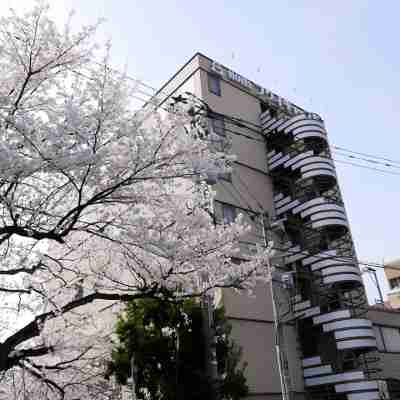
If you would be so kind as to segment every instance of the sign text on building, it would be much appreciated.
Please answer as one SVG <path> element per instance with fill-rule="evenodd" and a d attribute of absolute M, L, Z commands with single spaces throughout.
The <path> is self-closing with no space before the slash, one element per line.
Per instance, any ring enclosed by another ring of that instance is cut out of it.
<path fill-rule="evenodd" d="M 304 110 L 283 98 L 264 88 L 245 78 L 239 74 L 233 71 L 214 61 L 212 61 L 211 66 L 211 70 L 226 79 L 239 84 L 247 89 L 267 103 L 279 108 L 283 111 L 289 114 L 293 115 L 297 114 L 304 113 Z"/>

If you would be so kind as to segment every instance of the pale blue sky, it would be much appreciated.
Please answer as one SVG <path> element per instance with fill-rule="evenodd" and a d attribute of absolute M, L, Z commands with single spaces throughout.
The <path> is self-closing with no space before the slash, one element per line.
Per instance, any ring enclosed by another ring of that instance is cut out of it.
<path fill-rule="evenodd" d="M 399 148 L 400 60 L 398 48 L 400 1 L 339 0 L 331 1 L 282 0 L 276 1 L 187 1 L 53 0 L 57 16 L 64 14 L 64 10 L 74 8 L 77 12 L 76 21 L 82 23 L 93 22 L 98 16 L 107 18 L 100 32 L 112 37 L 114 66 L 122 68 L 127 63 L 129 74 L 157 87 L 164 82 L 198 50 L 254 81 L 307 109 L 320 113 L 326 121 L 331 143 L 357 151 L 385 156 L 400 161 Z M 392 258 L 400 256 L 397 228 L 399 224 L 400 176 L 388 175 L 338 164 L 337 168 L 354 238 L 360 259 L 381 262 L 383 258 Z"/>

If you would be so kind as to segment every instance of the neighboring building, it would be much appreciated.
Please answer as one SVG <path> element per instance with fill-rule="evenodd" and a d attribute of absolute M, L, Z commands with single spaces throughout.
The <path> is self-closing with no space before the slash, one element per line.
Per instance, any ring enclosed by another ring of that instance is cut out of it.
<path fill-rule="evenodd" d="M 400 312 L 380 305 L 369 307 L 368 318 L 373 322 L 373 326 L 376 336 L 379 353 L 378 371 L 381 377 L 386 382 L 386 387 L 387 397 L 382 397 L 388 399 L 400 399 Z"/>
<path fill-rule="evenodd" d="M 400 308 L 400 259 L 397 259 L 390 262 L 386 262 L 384 265 L 384 270 L 389 286 L 390 290 L 387 294 L 388 299 L 387 302 L 390 307 L 395 308 Z"/>
<path fill-rule="evenodd" d="M 289 399 L 301 399 L 372 400 L 380 398 L 379 356 L 373 325 L 367 314 L 368 306 L 355 252 L 323 121 L 319 115 L 304 110 L 203 55 L 197 53 L 160 89 L 159 94 L 168 98 L 184 92 L 192 92 L 209 106 L 210 132 L 224 144 L 229 141 L 232 147 L 230 151 L 238 156 L 231 177 L 213 177 L 217 194 L 215 205 L 215 213 L 221 223 L 228 223 L 240 212 L 254 228 L 245 245 L 257 242 L 262 244 L 272 239 L 277 250 L 273 263 L 276 268 L 273 285 L 273 294 L 277 317 L 275 318 L 269 287 L 260 285 L 252 298 L 226 289 L 222 296 L 224 304 L 233 327 L 233 334 L 243 347 L 243 359 L 248 362 L 247 375 L 251 398 L 256 400 Z M 277 351 L 275 343 L 279 343 L 281 351 Z M 372 311 L 377 320 L 379 312 Z"/>

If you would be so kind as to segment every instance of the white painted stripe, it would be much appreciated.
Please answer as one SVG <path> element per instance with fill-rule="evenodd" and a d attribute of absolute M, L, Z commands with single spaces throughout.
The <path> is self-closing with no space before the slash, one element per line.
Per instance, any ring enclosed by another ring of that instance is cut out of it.
<path fill-rule="evenodd" d="M 346 217 L 343 212 L 343 210 L 339 210 L 341 211 L 331 211 L 319 212 L 316 214 L 310 216 L 311 221 L 316 221 L 322 219 L 328 219 L 333 218 L 342 219 L 346 219 Z"/>
<path fill-rule="evenodd" d="M 270 112 L 264 112 L 264 113 L 260 115 L 260 119 L 261 123 L 265 124 L 266 123 L 273 119 L 276 119 L 271 116 Z"/>
<path fill-rule="evenodd" d="M 286 134 L 287 133 L 292 131 L 297 128 L 304 126 L 318 126 L 323 128 L 323 126 L 322 122 L 315 120 L 308 119 L 306 120 L 298 121 L 298 122 L 292 125 L 285 129 Z"/>
<path fill-rule="evenodd" d="M 312 214 L 317 212 L 328 211 L 334 210 L 342 213 L 346 213 L 345 212 L 343 207 L 333 203 L 325 203 L 327 204 L 323 204 L 312 207 L 302 212 L 301 213 L 301 217 L 305 217 Z"/>
<path fill-rule="evenodd" d="M 375 381 L 363 381 L 361 382 L 355 382 L 335 385 L 335 390 L 337 393 L 341 393 L 354 391 L 365 390 L 378 389 L 378 383 Z"/>
<path fill-rule="evenodd" d="M 281 152 L 278 153 L 274 155 L 269 158 L 268 157 L 268 161 L 270 164 L 274 162 L 280 158 L 283 157 L 283 153 Z"/>
<path fill-rule="evenodd" d="M 301 115 L 296 116 L 292 118 L 291 118 L 287 121 L 281 126 L 280 125 L 279 130 L 281 130 L 285 129 L 293 124 L 297 121 L 301 120 L 305 120 L 306 118 L 307 117 L 303 114 Z"/>
<path fill-rule="evenodd" d="M 362 282 L 362 280 L 361 276 L 353 274 L 340 274 L 336 275 L 333 275 L 323 278 L 323 284 L 331 284 L 339 282 L 347 282 L 351 281 Z"/>
<path fill-rule="evenodd" d="M 298 311 L 311 307 L 311 303 L 310 300 L 308 300 L 298 303 L 296 303 L 293 308 L 294 311 Z"/>
<path fill-rule="evenodd" d="M 275 122 L 271 124 L 268 125 L 268 131 L 271 131 L 275 129 L 279 130 L 278 128 L 282 125 L 287 121 L 287 117 L 285 117 L 278 119 L 274 119 Z"/>
<path fill-rule="evenodd" d="M 279 193 L 279 194 L 274 196 L 274 201 L 278 201 L 284 197 L 284 194 L 283 193 Z"/>
<path fill-rule="evenodd" d="M 334 256 L 336 256 L 337 252 L 336 250 L 327 250 L 329 251 L 325 251 L 313 256 L 309 257 L 301 262 L 305 266 L 311 264 L 312 264 L 315 262 L 321 261 L 321 259 L 326 258 L 330 258 Z"/>
<path fill-rule="evenodd" d="M 302 362 L 302 366 L 304 367 L 308 367 L 316 365 L 318 365 L 322 364 L 321 358 L 318 356 L 314 357 L 312 357 L 303 359 Z"/>
<path fill-rule="evenodd" d="M 313 157 L 314 153 L 313 151 L 307 151 L 307 152 L 299 154 L 295 156 L 288 161 L 286 162 L 284 166 L 287 167 L 291 166 L 291 165 L 296 163 L 299 162 L 305 158 Z M 292 168 L 293 170 L 293 167 Z"/>
<path fill-rule="evenodd" d="M 299 181 L 313 177 L 323 175 L 330 176 L 336 178 L 336 173 L 328 170 L 324 170 L 320 169 L 322 170 L 315 170 L 302 174 L 302 178 Z"/>
<path fill-rule="evenodd" d="M 297 213 L 306 209 L 310 207 L 318 204 L 322 204 L 326 202 L 327 201 L 324 197 L 320 197 L 308 201 L 297 207 L 293 210 L 293 213 Z"/>
<path fill-rule="evenodd" d="M 324 314 L 313 318 L 313 323 L 316 325 L 338 319 L 343 319 L 352 317 L 349 310 L 338 310 L 340 311 L 336 311 Z"/>
<path fill-rule="evenodd" d="M 353 266 L 330 266 L 332 267 L 327 267 L 321 270 L 322 276 L 325 277 L 329 275 L 341 273 L 347 273 L 360 274 L 360 270 L 357 267 Z"/>
<path fill-rule="evenodd" d="M 302 296 L 300 294 L 296 294 L 298 295 L 293 296 L 292 301 L 295 303 L 300 302 L 302 300 Z"/>
<path fill-rule="evenodd" d="M 378 391 L 374 392 L 370 392 L 360 393 L 348 394 L 347 396 L 348 400 L 377 400 L 381 399 L 381 398 Z"/>
<path fill-rule="evenodd" d="M 319 138 L 327 139 L 326 137 L 326 133 L 312 132 L 303 132 L 305 133 L 296 134 L 295 138 L 294 138 L 296 141 L 299 140 L 309 137 L 321 137 Z"/>
<path fill-rule="evenodd" d="M 283 206 L 288 203 L 292 201 L 292 198 L 289 196 L 286 197 L 276 202 L 275 203 L 275 207 L 278 208 Z"/>
<path fill-rule="evenodd" d="M 279 215 L 291 209 L 296 206 L 300 203 L 299 200 L 294 200 L 294 201 L 281 208 L 278 210 L 277 211 L 277 215 Z"/>
<path fill-rule="evenodd" d="M 361 348 L 366 348 L 375 347 L 377 346 L 376 341 L 375 339 L 356 339 L 352 340 L 337 342 L 337 349 L 340 350 L 346 349 Z"/>
<path fill-rule="evenodd" d="M 267 157 L 269 158 L 275 155 L 276 154 L 276 150 L 273 150 L 267 153 Z"/>
<path fill-rule="evenodd" d="M 334 165 L 332 161 L 330 159 L 316 156 L 310 156 L 310 157 L 302 159 L 298 161 L 290 167 L 294 170 L 307 165 L 312 164 L 316 164 L 321 163 L 325 165 L 321 168 L 324 169 L 334 169 Z"/>
<path fill-rule="evenodd" d="M 320 314 L 320 307 L 318 306 L 307 309 L 307 310 L 299 312 L 298 312 L 294 314 L 295 318 L 298 318 L 303 319 L 315 316 Z"/>
<path fill-rule="evenodd" d="M 342 331 L 335 331 L 334 333 L 335 339 L 358 338 L 361 337 L 371 337 L 375 338 L 375 336 L 374 332 L 371 327 L 368 329 L 350 329 Z"/>
<path fill-rule="evenodd" d="M 301 167 L 300 170 L 301 173 L 305 173 L 316 169 L 322 169 L 333 170 L 334 168 L 334 166 L 333 166 L 328 163 L 325 163 L 318 162 L 314 163 L 311 163 Z"/>
<path fill-rule="evenodd" d="M 271 170 L 282 164 L 286 161 L 289 160 L 290 156 L 288 155 L 287 155 L 283 157 L 282 158 L 275 162 L 270 165 L 269 164 L 269 169 Z"/>
<path fill-rule="evenodd" d="M 332 266 L 344 266 L 342 265 L 351 266 L 355 266 L 356 264 L 357 263 L 352 264 L 351 261 L 343 259 L 337 259 L 336 258 L 332 259 L 322 260 L 315 263 L 311 266 L 311 270 L 313 271 Z"/>
<path fill-rule="evenodd" d="M 324 376 L 325 377 L 311 378 L 305 379 L 305 385 L 308 386 L 314 386 L 323 384 L 336 383 L 344 382 L 354 380 L 364 379 L 364 375 L 362 371 L 357 371 L 355 372 L 350 372 L 332 375 Z"/>
<path fill-rule="evenodd" d="M 313 367 L 311 368 L 307 368 L 303 370 L 303 376 L 305 377 L 309 377 L 326 374 L 329 374 L 333 372 L 331 366 L 329 365 L 324 365 L 323 366 Z"/>
<path fill-rule="evenodd" d="M 293 133 L 296 137 L 299 133 L 300 134 L 307 132 L 323 133 L 326 135 L 326 132 L 324 128 L 319 125 L 313 125 L 315 124 L 311 125 L 308 125 L 299 127 L 294 129 Z"/>
<path fill-rule="evenodd" d="M 317 228 L 330 225 L 338 225 L 348 227 L 348 222 L 341 219 L 325 219 L 327 220 L 323 220 L 312 223 L 312 228 Z"/>
<path fill-rule="evenodd" d="M 303 252 L 296 254 L 286 258 L 286 263 L 291 263 L 302 259 L 308 256 L 308 252 Z"/>
<path fill-rule="evenodd" d="M 370 320 L 353 318 L 354 319 L 350 319 L 342 321 L 337 321 L 329 323 L 323 325 L 323 330 L 324 332 L 328 332 L 333 331 L 339 329 L 349 328 L 368 327 L 372 327 L 372 323 Z"/>

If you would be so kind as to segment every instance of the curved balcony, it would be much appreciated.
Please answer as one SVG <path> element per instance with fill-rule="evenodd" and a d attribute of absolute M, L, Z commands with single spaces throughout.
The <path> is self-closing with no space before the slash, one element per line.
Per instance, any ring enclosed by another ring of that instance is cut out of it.
<path fill-rule="evenodd" d="M 294 317 L 298 320 L 299 335 L 301 342 L 312 336 L 316 341 L 312 344 L 304 342 L 304 352 L 309 355 L 321 352 L 321 356 L 317 355 L 303 360 L 303 372 L 305 384 L 314 400 L 324 398 L 327 393 L 351 400 L 373 400 L 379 398 L 377 381 L 368 380 L 364 372 L 355 367 L 362 366 L 369 375 L 366 358 L 353 364 L 354 368 L 349 370 L 350 364 L 345 364 L 342 358 L 350 354 L 357 355 L 376 350 L 377 345 L 371 322 L 363 317 L 366 311 L 365 294 L 350 234 L 348 221 L 337 184 L 335 167 L 330 155 L 328 140 L 323 121 L 316 115 L 306 113 L 290 117 L 267 111 L 261 115 L 261 126 L 271 150 L 267 155 L 268 165 L 273 180 L 281 192 L 274 196 L 274 204 L 277 217 L 281 220 L 289 239 L 286 245 L 285 264 L 297 271 L 299 282 L 297 290 L 301 292 L 304 298 L 298 294 L 292 298 L 292 309 Z M 324 385 L 331 386 L 321 390 L 317 387 Z M 329 361 L 322 362 L 322 357 L 329 357 Z M 330 348 L 325 351 L 325 344 Z"/>
<path fill-rule="evenodd" d="M 313 317 L 313 321 L 314 325 L 322 325 L 323 332 L 333 332 L 336 343 L 337 350 L 353 349 L 357 349 L 361 348 L 365 349 L 370 348 L 377 348 L 377 345 L 371 321 L 365 319 L 353 318 L 350 310 L 346 309 L 323 314 Z"/>
<path fill-rule="evenodd" d="M 294 317 L 296 318 L 303 319 L 315 316 L 320 314 L 321 312 L 320 307 L 318 306 L 313 306 L 310 300 L 305 300 L 305 301 L 301 299 L 301 296 L 295 296 L 297 297 L 293 299 L 293 307 Z"/>
<path fill-rule="evenodd" d="M 306 221 L 310 221 L 307 225 L 314 229 L 332 225 L 339 225 L 349 227 L 345 210 L 343 206 L 334 202 L 328 198 L 320 197 L 305 202 L 302 204 L 292 209 L 293 214 L 297 214 Z"/>
<path fill-rule="evenodd" d="M 278 170 L 278 167 L 288 169 L 288 173 L 295 172 L 300 173 L 300 177 L 296 180 L 299 182 L 309 178 L 322 177 L 326 177 L 333 178 L 335 183 L 337 178 L 334 163 L 329 157 L 315 154 L 313 150 L 309 150 L 302 153 L 295 152 L 290 154 L 286 154 L 281 152 L 270 151 L 268 158 L 268 165 L 270 173 Z"/>
<path fill-rule="evenodd" d="M 327 141 L 327 134 L 322 120 L 314 114 L 306 114 L 297 115 L 291 118 L 286 117 L 278 119 L 273 118 L 268 112 L 261 114 L 261 126 L 263 133 L 267 135 L 274 131 L 278 133 L 292 134 L 295 141 L 310 137 L 321 138 Z"/>
<path fill-rule="evenodd" d="M 370 400 L 379 399 L 378 382 L 375 380 L 368 380 L 363 371 L 357 371 L 337 373 L 334 372 L 331 364 L 323 362 L 319 356 L 302 359 L 303 374 L 305 381 L 305 385 L 308 387 L 314 387 L 324 385 L 334 385 L 335 392 L 339 394 L 346 394 L 347 400 Z"/>
<path fill-rule="evenodd" d="M 360 271 L 354 258 L 350 257 L 341 257 L 337 255 L 337 251 L 333 250 L 322 252 L 316 255 L 305 258 L 301 261 L 303 266 L 309 266 L 311 271 L 316 273 L 316 278 L 322 278 L 321 285 L 328 285 L 345 282 L 353 282 L 360 286 L 362 285 L 362 280 Z"/>

